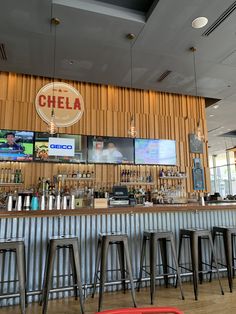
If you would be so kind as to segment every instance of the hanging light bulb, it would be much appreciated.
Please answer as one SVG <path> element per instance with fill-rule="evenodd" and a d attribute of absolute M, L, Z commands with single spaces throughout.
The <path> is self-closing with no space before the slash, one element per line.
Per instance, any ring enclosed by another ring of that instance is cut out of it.
<path fill-rule="evenodd" d="M 54 110 L 53 108 L 51 112 L 51 116 L 50 120 L 48 124 L 48 133 L 51 135 L 56 134 L 58 130 L 58 129 L 55 122 L 55 115 Z"/>
<path fill-rule="evenodd" d="M 128 136 L 132 138 L 136 138 L 137 136 L 137 131 L 135 125 L 134 117 L 132 115 L 131 119 L 130 126 L 128 130 Z"/>
<path fill-rule="evenodd" d="M 200 141 L 204 140 L 204 136 L 203 136 L 200 124 L 200 120 L 199 122 L 198 120 L 197 127 L 195 134 L 195 137 Z"/>
<path fill-rule="evenodd" d="M 197 82 L 196 65 L 196 60 L 195 55 L 196 49 L 195 47 L 191 47 L 190 50 L 193 54 L 193 60 L 194 78 L 195 88 L 195 92 L 196 106 L 198 102 L 198 100 L 197 96 L 198 98 Z M 195 138 L 199 140 L 200 141 L 204 141 L 204 135 L 203 135 L 200 123 L 200 113 L 199 111 L 199 116 L 196 129 L 195 132 Z"/>
<path fill-rule="evenodd" d="M 133 82 L 133 63 L 132 46 L 132 41 L 135 37 L 135 35 L 131 33 L 130 33 L 126 36 L 129 41 L 130 39 L 130 96 L 132 92 Z M 132 138 L 136 138 L 138 134 L 135 124 L 135 120 L 134 115 L 131 116 L 130 125 L 128 131 L 128 136 Z"/>

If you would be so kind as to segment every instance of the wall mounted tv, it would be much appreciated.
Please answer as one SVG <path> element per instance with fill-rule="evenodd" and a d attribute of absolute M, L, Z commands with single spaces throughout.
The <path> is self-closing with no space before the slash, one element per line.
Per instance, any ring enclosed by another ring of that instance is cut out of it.
<path fill-rule="evenodd" d="M 148 164 L 153 165 L 151 164 L 164 165 L 176 165 L 176 141 L 174 140 L 151 139 L 135 139 L 135 164 Z"/>
<path fill-rule="evenodd" d="M 110 137 L 88 136 L 88 163 L 99 163 L 122 164 L 134 164 L 134 146 L 133 139 L 127 138 Z"/>
<path fill-rule="evenodd" d="M 60 134 L 50 135 L 47 133 L 39 132 L 35 132 L 35 146 L 34 159 L 37 161 L 53 162 L 70 163 L 85 163 L 87 160 L 87 136 L 78 135 Z"/>
<path fill-rule="evenodd" d="M 0 160 L 3 161 L 29 161 L 33 160 L 33 154 L 34 148 L 33 150 L 34 142 L 34 132 L 27 131 L 7 130 L 0 130 Z"/>

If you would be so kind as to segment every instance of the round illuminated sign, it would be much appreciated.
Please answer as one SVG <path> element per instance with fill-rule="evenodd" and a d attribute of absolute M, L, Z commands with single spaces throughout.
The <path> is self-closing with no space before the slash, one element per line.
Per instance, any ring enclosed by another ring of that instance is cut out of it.
<path fill-rule="evenodd" d="M 42 119 L 47 123 L 49 123 L 51 118 L 52 109 L 54 109 L 55 123 L 57 127 L 66 127 L 70 126 L 74 124 L 82 117 L 84 110 L 84 104 L 83 99 L 81 95 L 75 88 L 68 84 L 60 82 L 52 82 L 42 87 L 39 91 L 36 96 L 35 104 L 37 112 Z"/>

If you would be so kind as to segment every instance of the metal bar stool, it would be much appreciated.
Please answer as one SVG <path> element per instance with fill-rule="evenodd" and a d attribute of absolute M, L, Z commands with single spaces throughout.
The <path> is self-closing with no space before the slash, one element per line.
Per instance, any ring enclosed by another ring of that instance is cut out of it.
<path fill-rule="evenodd" d="M 131 288 L 131 294 L 134 306 L 136 308 L 136 304 L 134 287 L 132 271 L 128 245 L 128 237 L 126 234 L 116 233 L 100 233 L 98 241 L 96 259 L 94 279 L 94 284 L 92 296 L 93 298 L 95 293 L 97 284 L 98 274 L 100 272 L 99 298 L 98 311 L 100 312 L 102 308 L 103 297 L 105 281 L 106 280 L 107 264 L 108 249 L 110 245 L 115 245 L 118 250 L 120 268 L 122 279 L 121 279 L 123 287 L 125 293 L 125 276 L 128 271 Z M 127 269 L 126 271 L 125 264 L 126 259 L 126 265 Z"/>
<path fill-rule="evenodd" d="M 224 294 L 223 289 L 221 283 L 219 275 L 219 271 L 216 256 L 212 238 L 210 230 L 205 229 L 190 228 L 192 229 L 180 229 L 180 238 L 179 247 L 178 262 L 180 267 L 193 272 L 193 281 L 195 300 L 198 300 L 198 275 L 201 284 L 203 280 L 203 264 L 211 267 L 210 272 L 212 272 L 212 265 L 202 261 L 202 248 L 201 241 L 204 239 L 208 239 L 210 244 L 212 255 L 215 262 L 215 266 L 219 283 L 220 289 L 223 296 Z M 181 254 L 182 244 L 183 239 L 190 239 L 191 260 L 192 266 L 192 270 L 189 269 L 183 266 L 179 263 Z"/>
<path fill-rule="evenodd" d="M 0 253 L 6 254 L 4 253 L 8 252 L 12 252 L 15 253 L 16 259 L 17 269 L 18 273 L 19 285 L 20 300 L 21 312 L 23 314 L 25 314 L 26 302 L 27 302 L 26 295 L 26 274 L 25 267 L 26 269 L 25 255 L 25 251 L 24 240 L 15 238 L 13 239 L 0 239 Z"/>
<path fill-rule="evenodd" d="M 176 271 L 177 277 L 178 282 L 179 280 L 180 291 L 183 300 L 184 296 L 182 288 L 182 283 L 178 264 L 174 238 L 172 231 L 160 230 L 145 230 L 143 236 L 143 240 L 141 252 L 140 267 L 140 273 L 138 283 L 138 291 L 139 291 L 141 283 L 143 270 L 150 275 L 150 286 L 151 304 L 153 304 L 153 300 L 155 293 L 156 270 L 157 258 L 157 247 L 159 242 L 160 246 L 160 250 L 162 259 L 163 272 L 164 280 L 166 287 L 168 287 L 168 278 L 170 274 L 168 271 L 170 269 Z M 150 264 L 150 273 L 145 270 L 144 264 L 144 260 L 146 253 L 146 244 L 149 240 Z M 170 242 L 171 250 L 173 257 L 175 268 L 168 265 L 167 250 L 167 242 Z"/>
<path fill-rule="evenodd" d="M 226 265 L 219 263 L 222 266 L 226 266 L 227 268 L 227 272 L 228 282 L 230 290 L 231 293 L 233 289 L 234 265 L 234 259 L 235 261 L 233 246 L 233 239 L 235 238 L 236 234 L 236 227 L 216 226 L 214 226 L 212 231 L 213 235 L 213 242 L 215 245 L 215 240 L 217 236 L 219 236 L 223 237 L 224 251 L 225 253 Z M 211 281 L 211 276 L 210 279 Z"/>
<path fill-rule="evenodd" d="M 48 247 L 44 276 L 43 290 L 42 293 L 41 305 L 43 305 L 42 313 L 45 314 L 47 313 L 48 300 L 53 272 L 53 268 L 56 251 L 58 249 L 64 248 L 68 248 L 70 252 L 70 259 L 72 270 L 73 281 L 74 285 L 75 298 L 76 300 L 78 295 L 77 293 L 77 289 L 79 290 L 79 294 L 81 311 L 84 314 L 83 296 L 81 280 L 80 269 L 79 251 L 78 246 L 78 238 L 73 236 L 62 236 L 58 237 L 52 237 L 49 242 Z"/>

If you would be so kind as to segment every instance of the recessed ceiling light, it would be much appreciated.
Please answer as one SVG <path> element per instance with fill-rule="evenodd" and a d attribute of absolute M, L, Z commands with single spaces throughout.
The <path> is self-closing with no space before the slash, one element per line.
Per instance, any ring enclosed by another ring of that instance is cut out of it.
<path fill-rule="evenodd" d="M 229 128 L 227 130 L 229 131 L 233 130 Z"/>
<path fill-rule="evenodd" d="M 210 114 L 209 117 L 214 117 L 214 114 Z"/>
<path fill-rule="evenodd" d="M 205 17 L 198 17 L 192 21 L 192 27 L 196 29 L 202 28 L 208 23 L 208 19 Z"/>
<path fill-rule="evenodd" d="M 218 109 L 219 107 L 219 105 L 217 104 L 213 106 L 214 109 Z"/>

